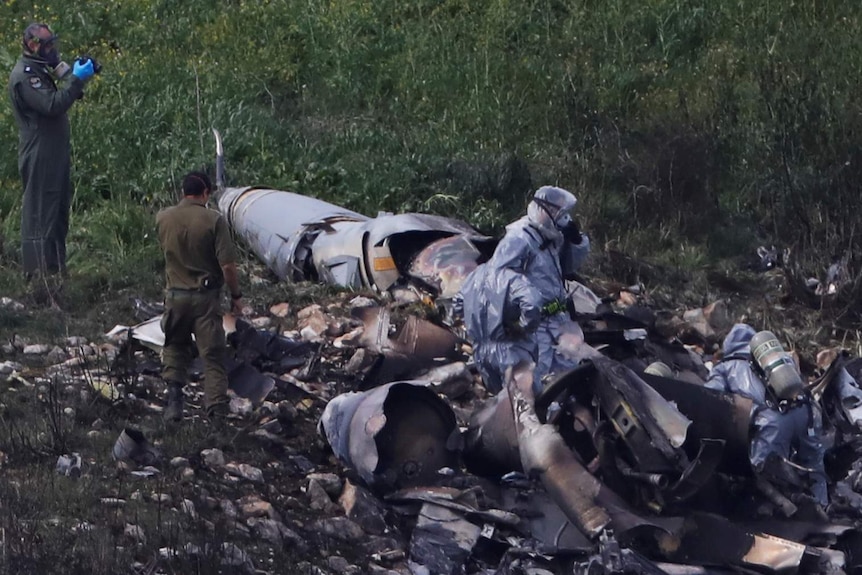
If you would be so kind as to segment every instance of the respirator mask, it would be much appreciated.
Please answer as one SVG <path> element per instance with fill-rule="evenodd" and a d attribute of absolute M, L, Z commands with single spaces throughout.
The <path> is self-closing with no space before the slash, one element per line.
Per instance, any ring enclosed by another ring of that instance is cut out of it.
<path fill-rule="evenodd" d="M 67 76 L 73 68 L 65 62 L 61 61 L 58 45 L 59 39 L 57 35 L 52 33 L 48 38 L 42 38 L 36 35 L 31 35 L 24 43 L 25 50 L 28 48 L 27 40 L 33 40 L 38 43 L 38 47 L 34 55 L 44 62 L 46 66 L 57 79 L 61 79 Z"/>

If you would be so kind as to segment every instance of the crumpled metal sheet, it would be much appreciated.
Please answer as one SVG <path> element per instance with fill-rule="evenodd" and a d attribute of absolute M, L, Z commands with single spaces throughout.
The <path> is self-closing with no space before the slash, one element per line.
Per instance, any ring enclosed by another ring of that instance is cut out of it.
<path fill-rule="evenodd" d="M 410 557 L 413 562 L 425 568 L 429 574 L 456 575 L 463 572 L 463 567 L 480 537 L 482 528 L 466 519 L 458 512 L 450 508 L 433 503 L 427 502 L 422 505 L 411 536 L 410 549 Z"/>
<path fill-rule="evenodd" d="M 365 392 L 341 394 L 327 404 L 318 426 L 327 439 L 337 457 L 346 465 L 354 469 L 368 486 L 389 489 L 432 483 L 437 477 L 438 470 L 445 467 L 456 468 L 458 464 L 458 451 L 461 446 L 460 435 L 452 409 L 423 382 L 394 382 Z"/>
<path fill-rule="evenodd" d="M 463 459 L 468 470 L 480 476 L 501 476 L 509 472 L 522 470 L 517 432 L 515 427 L 512 406 L 507 389 L 503 388 L 501 392 L 489 399 L 480 407 L 473 411 L 464 434 L 464 444 Z"/>
<path fill-rule="evenodd" d="M 729 565 L 754 569 L 763 569 L 773 572 L 793 572 L 798 568 L 806 553 L 805 545 L 777 537 L 750 532 L 720 516 L 703 513 L 695 513 L 686 518 L 686 526 L 679 541 L 672 546 L 668 545 L 664 548 L 671 561 L 704 565 Z"/>
<path fill-rule="evenodd" d="M 132 428 L 126 428 L 121 432 L 112 449 L 112 455 L 115 460 L 120 461 L 130 461 L 140 465 L 152 465 L 161 459 L 161 454 L 158 449 L 152 446 L 140 430 Z"/>
<path fill-rule="evenodd" d="M 499 509 L 481 509 L 476 505 L 475 498 L 471 492 L 445 487 L 415 487 L 398 491 L 386 496 L 387 501 L 395 503 L 411 502 L 430 503 L 459 512 L 467 518 L 475 521 L 488 522 L 510 527 L 517 527 L 521 521 L 519 515 Z"/>
<path fill-rule="evenodd" d="M 619 435 L 629 447 L 630 454 L 638 463 L 639 471 L 649 473 L 668 473 L 689 465 L 685 452 L 679 449 L 685 441 L 687 430 L 691 423 L 675 406 L 666 400 L 630 369 L 615 360 L 601 356 L 582 362 L 578 368 L 560 374 L 546 386 L 542 393 L 536 400 L 536 410 L 543 421 L 544 413 L 551 401 L 558 399 L 562 395 L 569 395 L 580 386 L 582 402 L 586 394 L 597 401 Z"/>
<path fill-rule="evenodd" d="M 862 373 L 862 359 L 858 358 L 847 361 L 844 357 L 840 356 L 832 363 L 824 376 L 828 385 L 834 389 L 841 411 L 849 424 L 858 428 L 862 428 L 862 390 L 859 386 L 858 379 Z"/>
<path fill-rule="evenodd" d="M 353 313 L 355 317 L 364 323 L 363 335 L 360 340 L 360 346 L 380 355 L 365 377 L 362 387 L 366 388 L 402 379 L 409 379 L 431 367 L 452 362 L 460 357 L 459 340 L 451 331 L 426 320 L 411 316 L 406 319 L 396 335 L 392 337 L 393 326 L 391 322 L 391 313 L 387 307 L 368 307 L 356 308 Z"/>
<path fill-rule="evenodd" d="M 725 471 L 745 476 L 750 475 L 751 469 L 748 456 L 752 401 L 737 394 L 724 393 L 699 385 L 649 374 L 642 374 L 644 381 L 659 392 L 666 399 L 673 402 L 692 422 L 688 430 L 688 439 L 686 447 L 690 456 L 699 448 L 702 440 L 709 439 L 720 439 L 725 442 L 723 454 L 719 469 Z"/>

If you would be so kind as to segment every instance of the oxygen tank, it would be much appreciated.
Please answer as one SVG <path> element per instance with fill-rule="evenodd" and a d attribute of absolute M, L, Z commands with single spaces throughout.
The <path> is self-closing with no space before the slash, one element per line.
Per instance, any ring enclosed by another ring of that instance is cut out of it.
<path fill-rule="evenodd" d="M 769 331 L 762 331 L 755 334 L 750 341 L 751 356 L 764 372 L 767 384 L 779 399 L 793 399 L 803 391 L 804 387 L 801 377 L 792 358 L 783 348 L 775 335 Z"/>

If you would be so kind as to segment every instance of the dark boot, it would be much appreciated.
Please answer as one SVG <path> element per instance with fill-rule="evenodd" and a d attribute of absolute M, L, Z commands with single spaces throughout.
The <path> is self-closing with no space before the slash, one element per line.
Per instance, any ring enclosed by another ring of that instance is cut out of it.
<path fill-rule="evenodd" d="M 164 421 L 172 421 L 176 422 L 182 420 L 183 414 L 184 397 L 181 384 L 173 382 L 168 382 L 167 399 L 166 406 L 163 415 Z"/>
<path fill-rule="evenodd" d="M 229 407 L 229 403 L 217 403 L 206 407 L 206 417 L 212 421 L 224 421 L 230 413 Z"/>

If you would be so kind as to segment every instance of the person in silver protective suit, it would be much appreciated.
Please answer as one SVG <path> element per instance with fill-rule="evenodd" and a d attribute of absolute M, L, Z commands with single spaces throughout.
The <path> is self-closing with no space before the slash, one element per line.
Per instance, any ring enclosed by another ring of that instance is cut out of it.
<path fill-rule="evenodd" d="M 788 404 L 780 404 L 768 390 L 764 381 L 751 362 L 750 342 L 756 332 L 749 324 L 739 323 L 733 326 L 723 342 L 723 359 L 713 368 L 706 382 L 706 387 L 736 394 L 749 398 L 753 403 L 751 416 L 753 429 L 749 451 L 750 462 L 756 473 L 762 472 L 769 458 L 777 456 L 810 470 L 811 494 L 818 503 L 825 507 L 828 503 L 828 497 L 824 464 L 825 449 L 822 440 L 822 422 L 819 409 L 807 394 Z"/>
<path fill-rule="evenodd" d="M 477 267 L 465 281 L 460 293 L 460 299 L 470 303 L 463 307 L 464 322 L 469 340 L 473 343 L 473 357 L 487 390 L 495 394 L 502 390 L 506 367 L 524 361 L 535 362 L 537 357 L 537 343 L 530 335 L 541 321 L 540 296 L 524 276 L 508 269 L 497 270 L 484 264 Z"/>
<path fill-rule="evenodd" d="M 477 268 L 465 281 L 458 299 L 462 307 L 467 335 L 473 344 L 475 359 L 489 390 L 495 392 L 500 390 L 506 368 L 528 358 L 536 363 L 534 386 L 537 393 L 541 391 L 543 376 L 576 367 L 576 361 L 558 352 L 559 339 L 567 335 L 583 340 L 583 333 L 577 323 L 572 320 L 567 308 L 566 280 L 571 278 L 589 254 L 589 238 L 581 233 L 571 214 L 577 203 L 573 194 L 561 188 L 544 185 L 536 191 L 525 216 L 508 226 L 491 259 Z"/>

